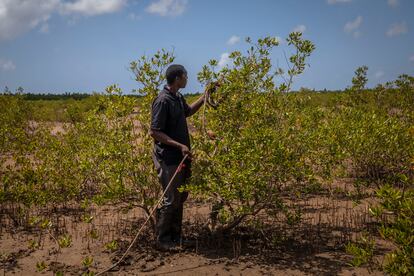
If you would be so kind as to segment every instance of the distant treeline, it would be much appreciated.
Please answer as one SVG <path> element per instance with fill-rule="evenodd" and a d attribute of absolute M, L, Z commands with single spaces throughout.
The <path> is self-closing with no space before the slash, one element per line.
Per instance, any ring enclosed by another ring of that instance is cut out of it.
<path fill-rule="evenodd" d="M 72 99 L 79 100 L 87 98 L 91 96 L 92 96 L 92 94 L 82 93 L 74 93 L 54 94 L 49 94 L 51 93 L 45 94 L 38 94 L 27 93 L 23 94 L 24 99 L 29 100 L 59 100 Z"/>
<path fill-rule="evenodd" d="M 69 99 L 80 100 L 91 97 L 95 95 L 98 95 L 100 93 L 73 93 L 55 94 L 49 93 L 45 94 L 23 93 L 22 93 L 19 95 L 22 95 L 25 100 L 67 100 Z M 142 96 L 141 95 L 133 94 L 124 94 L 124 96 L 129 97 L 134 97 L 138 98 Z M 193 96 L 198 95 L 201 93 L 186 93 L 185 96 Z M 4 93 L 0 93 L 0 95 L 13 95 L 18 94 L 20 93 L 6 93 L 2 92 Z"/>

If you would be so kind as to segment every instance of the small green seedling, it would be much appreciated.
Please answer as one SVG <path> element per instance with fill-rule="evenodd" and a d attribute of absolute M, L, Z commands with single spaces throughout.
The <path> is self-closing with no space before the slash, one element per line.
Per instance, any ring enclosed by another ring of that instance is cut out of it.
<path fill-rule="evenodd" d="M 28 248 L 32 250 L 38 249 L 40 246 L 39 242 L 35 240 L 29 240 L 28 243 Z"/>
<path fill-rule="evenodd" d="M 82 261 L 82 265 L 86 267 L 90 267 L 93 263 L 94 259 L 93 261 L 93 257 L 89 256 L 85 257 Z"/>
<path fill-rule="evenodd" d="M 116 251 L 118 248 L 118 244 L 116 240 L 114 240 L 105 244 L 105 248 L 109 251 L 112 252 Z"/>
<path fill-rule="evenodd" d="M 70 235 L 67 234 L 63 235 L 63 236 L 59 238 L 58 243 L 61 248 L 66 248 L 71 246 L 72 242 L 72 237 Z"/>
<path fill-rule="evenodd" d="M 40 272 L 46 269 L 47 268 L 47 264 L 43 261 L 39 262 L 36 263 L 36 268 L 38 272 Z"/>
<path fill-rule="evenodd" d="M 82 221 L 86 223 L 91 223 L 94 218 L 94 217 L 87 214 L 84 214 L 82 217 Z"/>

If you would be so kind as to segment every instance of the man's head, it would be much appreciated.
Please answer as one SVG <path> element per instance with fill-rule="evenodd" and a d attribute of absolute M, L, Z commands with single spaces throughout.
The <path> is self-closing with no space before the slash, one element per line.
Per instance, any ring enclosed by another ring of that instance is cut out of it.
<path fill-rule="evenodd" d="M 166 75 L 167 83 L 170 86 L 175 86 L 178 88 L 185 88 L 185 87 L 187 83 L 187 72 L 183 65 L 173 64 L 168 67 L 166 71 Z"/>

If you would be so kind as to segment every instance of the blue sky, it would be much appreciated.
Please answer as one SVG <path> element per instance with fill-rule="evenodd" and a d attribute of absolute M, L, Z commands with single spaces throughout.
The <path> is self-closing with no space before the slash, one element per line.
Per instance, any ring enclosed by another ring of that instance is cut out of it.
<path fill-rule="evenodd" d="M 254 39 L 270 35 L 280 37 L 283 41 L 292 30 L 302 30 L 305 38 L 314 42 L 317 48 L 309 60 L 310 65 L 304 74 L 295 80 L 294 89 L 305 87 L 319 89 L 342 89 L 349 86 L 356 66 L 368 65 L 369 87 L 394 79 L 402 73 L 414 75 L 414 15 L 414 0 L 293 0 L 287 1 L 267 0 L 211 1 L 191 0 L 0 0 L 0 91 L 7 85 L 13 91 L 20 85 L 28 92 L 39 93 L 88 92 L 103 91 L 106 86 L 116 83 L 127 93 L 138 86 L 127 68 L 130 62 L 145 54 L 151 55 L 161 48 L 174 49 L 177 63 L 183 64 L 189 70 L 189 83 L 182 93 L 202 91 L 202 87 L 197 81 L 196 74 L 208 60 L 214 58 L 226 64 L 226 53 L 247 48 L 243 38 L 248 36 Z M 288 55 L 290 51 L 283 42 L 273 53 L 273 63 L 285 66 L 284 50 Z"/>

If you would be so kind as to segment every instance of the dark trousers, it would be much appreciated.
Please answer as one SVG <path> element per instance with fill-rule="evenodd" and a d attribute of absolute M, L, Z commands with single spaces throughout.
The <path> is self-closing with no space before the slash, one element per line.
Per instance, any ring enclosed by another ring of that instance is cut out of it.
<path fill-rule="evenodd" d="M 179 192 L 177 188 L 181 187 L 185 183 L 189 176 L 189 166 L 186 166 L 176 175 L 169 188 L 165 193 L 161 207 L 157 209 L 156 220 L 156 231 L 157 241 L 162 243 L 167 242 L 179 242 L 181 237 L 181 233 L 183 213 L 183 204 L 188 196 L 188 192 Z M 153 159 L 160 183 L 164 191 L 177 169 L 179 164 L 171 165 L 167 165 L 164 161 L 159 159 L 153 154 Z"/>

